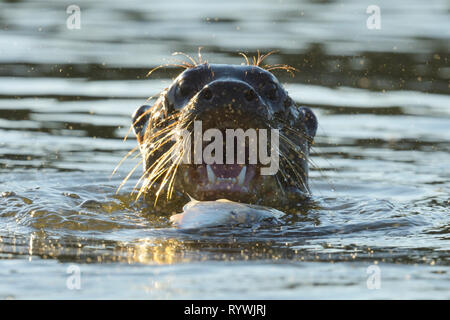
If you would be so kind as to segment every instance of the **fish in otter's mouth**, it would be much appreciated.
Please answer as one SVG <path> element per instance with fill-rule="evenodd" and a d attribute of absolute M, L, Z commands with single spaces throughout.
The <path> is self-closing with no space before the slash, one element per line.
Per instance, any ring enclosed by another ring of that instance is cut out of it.
<path fill-rule="evenodd" d="M 317 119 L 309 108 L 296 106 L 275 76 L 269 71 L 257 65 L 233 65 L 201 63 L 187 67 L 159 97 L 153 105 L 144 105 L 137 109 L 133 116 L 133 126 L 143 159 L 144 171 L 139 195 L 145 192 L 159 196 L 166 193 L 167 198 L 189 196 L 199 200 L 213 200 L 225 198 L 234 201 L 257 204 L 277 206 L 301 200 L 309 195 L 308 178 L 308 161 L 310 148 L 317 128 Z"/>

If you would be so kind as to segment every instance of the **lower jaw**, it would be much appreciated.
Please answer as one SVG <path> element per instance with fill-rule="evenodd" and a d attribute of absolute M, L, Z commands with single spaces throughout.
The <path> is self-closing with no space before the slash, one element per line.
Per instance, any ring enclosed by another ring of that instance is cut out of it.
<path fill-rule="evenodd" d="M 205 184 L 199 184 L 195 191 L 196 196 L 200 199 L 197 200 L 215 200 L 223 198 L 230 200 L 237 201 L 242 201 L 249 202 L 252 198 L 256 197 L 256 193 L 247 185 L 239 185 L 231 183 L 221 182 L 213 184 L 209 183 Z"/>
<path fill-rule="evenodd" d="M 196 194 L 195 198 L 196 200 L 207 201 L 212 201 L 220 199 L 225 199 L 233 201 L 240 202 L 252 203 L 256 201 L 256 199 L 255 195 L 251 195 L 247 193 L 243 193 L 228 191 L 198 191 Z"/>

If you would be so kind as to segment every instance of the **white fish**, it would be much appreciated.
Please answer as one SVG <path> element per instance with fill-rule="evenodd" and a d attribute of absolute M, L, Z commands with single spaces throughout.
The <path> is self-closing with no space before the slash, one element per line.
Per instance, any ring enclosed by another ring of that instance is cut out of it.
<path fill-rule="evenodd" d="M 220 199 L 215 201 L 202 201 L 192 200 L 183 207 L 183 213 L 177 214 L 170 217 L 170 221 L 178 228 L 183 229 L 189 229 L 228 225 L 234 225 L 243 224 L 247 225 L 262 224 L 280 224 L 279 218 L 285 215 L 284 213 L 272 208 L 235 202 L 225 199 Z"/>

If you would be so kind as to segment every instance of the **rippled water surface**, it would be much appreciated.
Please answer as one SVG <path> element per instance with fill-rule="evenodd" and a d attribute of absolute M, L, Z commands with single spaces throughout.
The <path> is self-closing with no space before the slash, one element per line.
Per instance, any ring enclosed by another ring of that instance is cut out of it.
<path fill-rule="evenodd" d="M 69 30 L 66 26 L 66 4 L 52 1 L 9 1 L 0 3 L 0 298 L 282 298 L 289 299 L 312 298 L 450 298 L 450 190 L 449 3 L 445 1 L 378 1 L 381 11 L 381 30 L 368 30 L 366 9 L 373 1 L 162 1 L 134 1 L 76 1 L 81 10 L 81 30 Z M 275 72 L 298 104 L 312 107 L 320 122 L 311 160 L 315 164 L 309 177 L 314 197 L 283 218 L 282 226 L 253 228 L 241 227 L 219 227 L 185 232 L 173 228 L 168 219 L 179 207 L 159 209 L 142 201 L 135 202 L 132 190 L 141 173 L 137 171 L 117 194 L 117 187 L 139 159 L 128 159 L 113 176 L 111 171 L 136 143 L 133 137 L 123 141 L 129 129 L 133 110 L 167 86 L 180 70 L 172 68 L 158 70 L 149 78 L 144 77 L 150 68 L 173 61 L 172 52 L 181 51 L 195 55 L 199 46 L 209 62 L 239 64 L 243 62 L 240 52 L 280 50 L 266 61 L 290 64 L 299 70 L 294 78 L 282 72 Z M 66 285 L 74 266 L 81 272 L 81 289 L 72 290 Z M 380 289 L 369 289 L 374 270 L 379 270 Z"/>

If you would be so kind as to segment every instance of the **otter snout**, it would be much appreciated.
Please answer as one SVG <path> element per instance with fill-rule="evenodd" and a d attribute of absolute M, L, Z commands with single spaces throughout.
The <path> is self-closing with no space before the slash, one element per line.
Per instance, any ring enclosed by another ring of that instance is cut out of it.
<path fill-rule="evenodd" d="M 246 82 L 238 80 L 216 80 L 205 85 L 192 100 L 190 111 L 203 120 L 214 120 L 212 119 L 207 119 L 219 116 L 222 120 L 224 116 L 228 116 L 234 119 L 252 117 L 256 116 L 268 119 L 270 115 L 267 106 L 254 88 Z"/>

